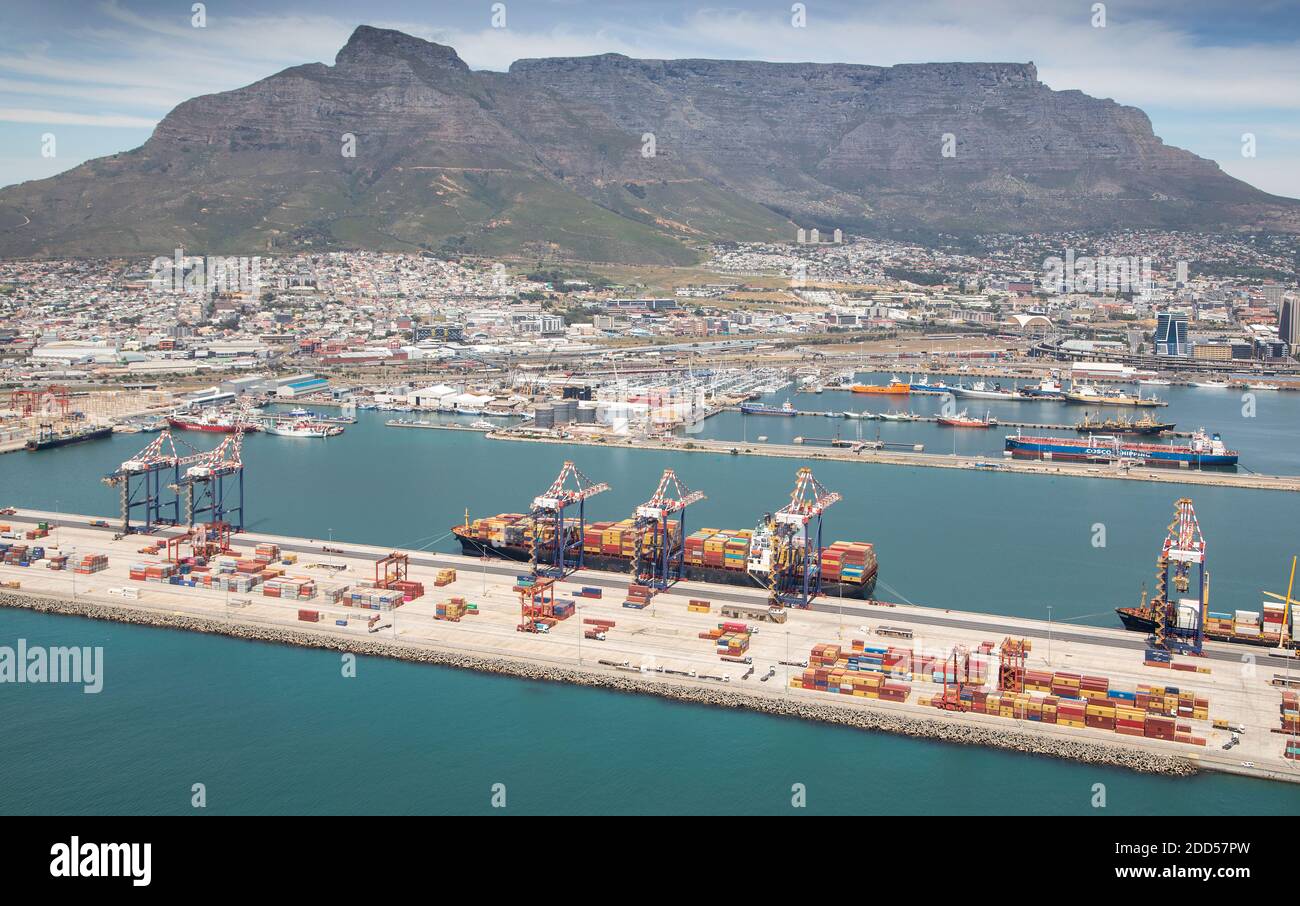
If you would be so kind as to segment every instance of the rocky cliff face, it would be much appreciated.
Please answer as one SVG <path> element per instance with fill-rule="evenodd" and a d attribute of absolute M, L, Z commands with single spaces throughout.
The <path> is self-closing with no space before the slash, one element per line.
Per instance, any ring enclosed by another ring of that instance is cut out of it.
<path fill-rule="evenodd" d="M 58 177 L 0 190 L 0 253 L 11 255 L 165 253 L 178 245 L 216 253 L 347 247 L 460 250 L 488 254 L 558 255 L 585 259 L 685 263 L 706 240 L 789 238 L 794 224 L 861 231 L 1029 231 L 1126 226 L 1300 230 L 1300 203 L 1267 195 L 1222 173 L 1215 164 L 1160 142 L 1141 110 L 1042 85 L 1032 64 L 922 64 L 887 67 L 696 60 L 634 60 L 619 55 L 519 61 L 506 73 L 472 72 L 452 49 L 396 32 L 361 26 L 330 65 L 296 66 L 242 89 L 188 100 L 169 113 L 142 148 L 85 164 Z"/>

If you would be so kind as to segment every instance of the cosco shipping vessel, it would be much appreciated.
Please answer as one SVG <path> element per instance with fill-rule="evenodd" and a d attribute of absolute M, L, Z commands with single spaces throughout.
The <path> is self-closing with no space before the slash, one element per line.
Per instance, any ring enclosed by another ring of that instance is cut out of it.
<path fill-rule="evenodd" d="M 770 536 L 765 528 L 753 530 L 703 529 L 693 532 L 684 539 L 681 579 L 761 588 L 768 571 L 771 552 Z M 523 562 L 530 561 L 532 548 L 532 522 L 525 514 L 502 514 L 478 519 L 451 528 L 467 555 L 488 556 Z M 836 542 L 823 549 L 821 559 L 821 593 L 833 597 L 869 598 L 874 591 L 878 570 L 876 555 L 870 542 Z M 582 540 L 584 566 L 599 570 L 630 572 L 636 556 L 637 535 L 631 518 L 620 522 L 588 522 Z M 575 534 L 580 530 L 575 519 L 564 529 Z"/>
<path fill-rule="evenodd" d="M 1015 456 L 1052 459 L 1092 461 L 1128 461 L 1154 465 L 1237 466 L 1239 456 L 1237 451 L 1229 450 L 1217 434 L 1210 436 L 1203 429 L 1197 431 L 1186 444 L 1169 444 L 1146 443 L 1125 440 L 1113 435 L 1090 435 L 1085 438 L 1070 438 L 1035 436 L 1018 433 L 1006 437 L 1005 448 Z"/>

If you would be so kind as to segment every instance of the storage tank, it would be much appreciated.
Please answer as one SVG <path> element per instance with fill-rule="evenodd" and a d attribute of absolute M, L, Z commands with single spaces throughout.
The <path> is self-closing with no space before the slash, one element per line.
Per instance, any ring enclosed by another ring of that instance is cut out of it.
<path fill-rule="evenodd" d="M 535 405 L 534 412 L 534 426 L 540 429 L 549 429 L 554 427 L 555 423 L 555 413 L 554 408 L 551 404 L 544 403 Z"/>
<path fill-rule="evenodd" d="M 597 423 L 597 404 L 594 402 L 584 402 L 578 402 L 575 420 L 578 424 L 588 425 Z"/>

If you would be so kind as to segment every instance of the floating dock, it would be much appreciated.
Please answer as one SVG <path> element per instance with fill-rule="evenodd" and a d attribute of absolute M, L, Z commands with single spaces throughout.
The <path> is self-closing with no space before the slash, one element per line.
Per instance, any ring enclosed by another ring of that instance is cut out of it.
<path fill-rule="evenodd" d="M 47 521 L 51 532 L 39 540 L 47 559 L 0 565 L 0 603 L 103 617 L 291 641 L 310 638 L 313 645 L 489 669 L 485 663 L 513 665 L 502 672 L 712 701 L 819 719 L 927 735 L 1137 767 L 1174 764 L 1300 782 L 1300 762 L 1284 758 L 1286 737 L 1278 732 L 1284 691 L 1272 681 L 1275 675 L 1300 675 L 1296 659 L 1260 650 L 1254 673 L 1242 672 L 1240 647 L 1208 642 L 1205 658 L 1176 658 L 1187 670 L 1145 666 L 1143 636 L 1122 630 L 850 599 L 818 598 L 810 610 L 790 610 L 784 624 L 760 621 L 767 597 L 763 590 L 682 581 L 635 610 L 626 607 L 627 575 L 582 570 L 555 584 L 555 598 L 574 602 L 575 612 L 544 633 L 520 633 L 519 564 L 420 551 L 393 552 L 387 547 L 250 533 L 235 534 L 230 544 L 242 559 L 275 548 L 274 595 L 256 584 L 242 590 L 173 584 L 142 565 L 166 562 L 165 553 L 145 554 L 140 550 L 179 531 L 119 538 L 89 516 L 22 510 L 0 520 L 21 533 Z M 1113 691 L 1176 687 L 1177 693 L 1209 702 L 1199 715 L 1173 713 L 1186 741 L 1121 735 L 1093 724 L 1077 727 L 1008 715 L 945 711 L 932 704 L 945 690 L 932 671 L 954 648 L 978 651 L 1008 638 L 1032 642 L 1023 667 L 1030 672 L 1104 677 Z M 918 659 L 906 681 L 891 677 L 888 697 L 800 688 L 828 649 L 836 645 L 847 657 L 870 658 L 869 649 L 909 649 Z M 402 587 L 424 592 L 398 604 L 373 587 L 377 564 L 403 563 Z M 46 568 L 50 555 L 95 565 L 93 571 Z M 1234 727 L 1241 742 L 1224 751 Z M 450 603 L 462 619 L 445 618 Z"/>

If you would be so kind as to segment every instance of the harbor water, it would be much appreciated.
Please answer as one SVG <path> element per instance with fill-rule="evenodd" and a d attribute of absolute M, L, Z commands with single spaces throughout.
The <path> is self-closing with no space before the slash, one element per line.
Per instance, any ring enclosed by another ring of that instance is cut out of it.
<path fill-rule="evenodd" d="M 0 643 L 89 644 L 106 646 L 105 691 L 92 696 L 70 687 L 0 686 L 0 758 L 24 768 L 24 782 L 0 788 L 0 813 L 187 812 L 192 783 L 207 783 L 211 812 L 486 812 L 492 783 L 506 783 L 510 810 L 525 812 L 782 812 L 789 808 L 791 784 L 807 784 L 809 811 L 820 813 L 1028 812 L 1092 813 L 1092 784 L 1105 783 L 1110 813 L 1246 813 L 1300 808 L 1300 788 L 1219 776 L 1172 780 L 1037 758 L 690 706 L 645 698 L 365 658 L 355 680 L 339 679 L 338 655 L 144 628 L 0 609 Z M 818 478 L 845 498 L 828 512 L 824 539 L 874 541 L 882 565 L 877 597 L 946 608 L 1044 618 L 1112 626 L 1114 606 L 1135 603 L 1143 582 L 1154 578 L 1156 555 L 1180 487 L 1147 483 L 826 462 L 815 465 Z M 258 531 L 444 551 L 457 550 L 447 529 L 464 518 L 524 509 L 553 479 L 565 457 L 613 489 L 589 502 L 588 518 L 619 519 L 649 496 L 666 466 L 709 497 L 689 510 L 688 526 L 746 527 L 788 498 L 798 460 L 488 440 L 477 433 L 385 427 L 388 413 L 362 412 L 344 435 L 324 440 L 253 435 L 245 443 L 249 527 Z M 1296 497 L 1285 493 L 1190 486 L 1209 546 L 1213 609 L 1257 609 L 1264 589 L 1279 590 L 1298 542 Z M 113 517 L 117 498 L 99 479 L 152 439 L 141 433 L 56 450 L 0 456 L 0 503 Z M 1296 457 L 1296 418 L 1280 423 L 1262 414 L 1253 424 Z M 862 397 L 827 391 L 800 408 L 861 408 Z M 772 436 L 777 425 L 809 419 L 753 418 Z M 1208 423 L 1244 451 L 1240 431 Z M 188 433 L 184 440 L 206 448 L 220 437 Z M 1279 405 L 1297 405 L 1295 395 L 1275 394 Z M 911 433 L 921 425 L 881 425 Z"/>

